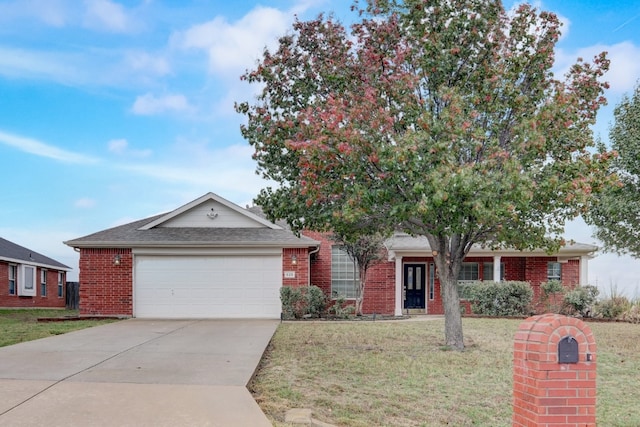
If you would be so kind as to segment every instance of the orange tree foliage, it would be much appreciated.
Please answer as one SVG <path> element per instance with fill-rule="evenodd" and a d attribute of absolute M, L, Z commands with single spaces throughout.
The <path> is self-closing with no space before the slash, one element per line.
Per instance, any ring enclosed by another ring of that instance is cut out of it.
<path fill-rule="evenodd" d="M 594 144 L 591 128 L 600 105 L 604 104 L 602 76 L 609 64 L 604 52 L 589 63 L 579 59 L 561 81 L 553 76 L 554 47 L 560 35 L 557 16 L 523 4 L 508 14 L 498 0 L 434 0 L 370 1 L 363 7 L 353 6 L 359 17 L 349 30 L 331 17 L 295 22 L 291 33 L 281 38 L 276 52 L 265 50 L 262 60 L 242 77 L 261 88 L 256 100 L 236 104 L 236 109 L 248 119 L 241 132 L 254 148 L 259 173 L 279 186 L 265 188 L 256 199 L 270 218 L 286 219 L 296 231 L 302 228 L 369 233 L 373 230 L 399 230 L 428 238 L 442 287 L 446 321 L 446 343 L 454 349 L 464 348 L 456 282 L 462 262 L 473 244 L 556 250 L 560 245 L 565 221 L 582 213 L 590 196 L 606 182 L 607 153 L 590 151 Z"/>

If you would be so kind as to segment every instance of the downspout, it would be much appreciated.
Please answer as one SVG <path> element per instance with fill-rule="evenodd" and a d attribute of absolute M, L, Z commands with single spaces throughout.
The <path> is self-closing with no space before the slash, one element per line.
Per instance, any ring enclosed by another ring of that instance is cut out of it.
<path fill-rule="evenodd" d="M 308 282 L 307 286 L 310 287 L 311 285 L 311 255 L 315 254 L 320 251 L 320 246 L 319 244 L 316 248 L 308 253 Z"/>

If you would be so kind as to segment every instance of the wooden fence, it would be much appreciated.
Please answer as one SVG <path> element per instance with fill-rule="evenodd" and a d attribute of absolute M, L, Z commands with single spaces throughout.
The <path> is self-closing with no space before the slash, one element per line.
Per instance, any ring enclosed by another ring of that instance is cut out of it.
<path fill-rule="evenodd" d="M 79 308 L 79 289 L 80 285 L 79 282 L 66 282 L 66 308 L 75 310 Z"/>

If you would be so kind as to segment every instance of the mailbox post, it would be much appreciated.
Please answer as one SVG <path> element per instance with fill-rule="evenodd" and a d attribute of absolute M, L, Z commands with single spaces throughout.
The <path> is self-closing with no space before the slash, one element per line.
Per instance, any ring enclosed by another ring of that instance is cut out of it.
<path fill-rule="evenodd" d="M 517 427 L 536 426 L 557 427 L 561 426 L 576 427 L 596 427 L 595 405 L 596 401 L 596 344 L 590 327 L 579 319 L 553 314 L 546 314 L 528 318 L 520 326 L 515 338 L 514 346 L 513 395 L 513 414 L 512 425 Z"/>

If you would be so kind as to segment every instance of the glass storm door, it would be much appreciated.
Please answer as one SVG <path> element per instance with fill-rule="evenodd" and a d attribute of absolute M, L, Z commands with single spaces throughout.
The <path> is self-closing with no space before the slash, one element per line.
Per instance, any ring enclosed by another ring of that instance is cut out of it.
<path fill-rule="evenodd" d="M 404 284 L 405 296 L 404 309 L 425 309 L 425 264 L 404 264 Z"/>

